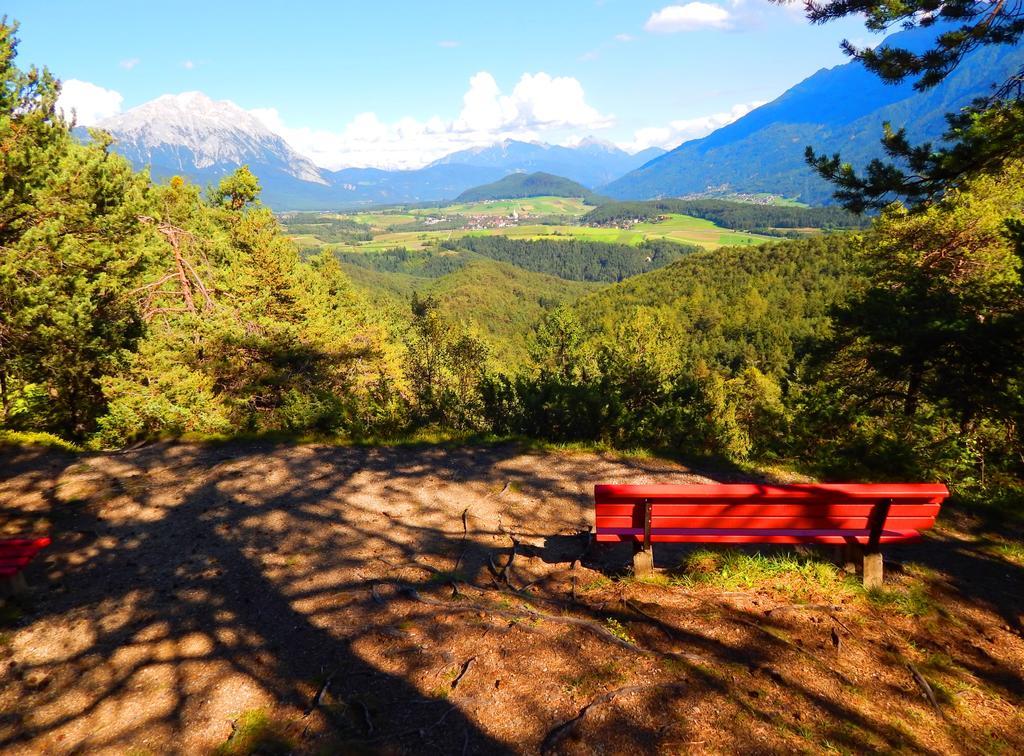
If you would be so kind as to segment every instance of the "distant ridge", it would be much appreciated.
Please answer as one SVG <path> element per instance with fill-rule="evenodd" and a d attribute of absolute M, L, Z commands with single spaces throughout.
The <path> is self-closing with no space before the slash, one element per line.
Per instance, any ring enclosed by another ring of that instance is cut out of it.
<path fill-rule="evenodd" d="M 466 190 L 517 171 L 532 172 L 551 165 L 565 168 L 574 181 L 580 176 L 595 185 L 609 181 L 663 153 L 653 149 L 632 156 L 612 144 L 589 138 L 572 147 L 504 140 L 491 146 L 457 152 L 421 169 L 391 170 L 372 168 L 349 168 L 333 171 L 316 166 L 246 110 L 227 100 L 214 100 L 200 92 L 187 92 L 175 95 L 165 95 L 100 122 L 99 127 L 114 136 L 114 149 L 128 158 L 136 168 L 148 168 L 157 181 L 180 175 L 202 186 L 213 184 L 242 165 L 248 165 L 262 183 L 262 200 L 274 210 L 311 210 L 450 200 Z M 85 128 L 78 128 L 75 135 L 84 140 L 90 139 Z"/>
<path fill-rule="evenodd" d="M 467 202 L 551 196 L 580 198 L 589 204 L 599 204 L 601 198 L 579 183 L 563 177 L 541 172 L 535 172 L 530 174 L 520 173 L 511 174 L 491 183 L 469 189 L 463 192 L 456 198 L 456 202 Z"/>
<path fill-rule="evenodd" d="M 945 113 L 957 111 L 975 98 L 990 93 L 993 82 L 1002 81 L 1024 65 L 1024 45 L 984 47 L 972 52 L 941 85 L 924 92 L 914 91 L 912 80 L 889 86 L 856 61 L 817 72 L 777 98 L 701 139 L 686 142 L 670 152 L 596 190 L 618 199 L 652 199 L 728 191 L 753 193 L 766 192 L 799 199 L 812 205 L 830 201 L 833 188 L 812 172 L 804 159 L 804 149 L 811 144 L 818 152 L 838 153 L 857 167 L 884 155 L 880 143 L 883 121 L 890 121 L 894 128 L 906 127 L 909 138 L 915 143 L 939 140 L 946 129 Z M 943 28 L 931 27 L 892 34 L 883 44 L 924 51 Z"/>
<path fill-rule="evenodd" d="M 502 169 L 506 172 L 542 172 L 565 177 L 592 189 L 605 184 L 666 153 L 656 146 L 631 155 L 610 142 L 589 137 L 571 147 L 506 139 L 489 146 L 458 151 L 435 161 L 431 166 L 458 164 Z"/>

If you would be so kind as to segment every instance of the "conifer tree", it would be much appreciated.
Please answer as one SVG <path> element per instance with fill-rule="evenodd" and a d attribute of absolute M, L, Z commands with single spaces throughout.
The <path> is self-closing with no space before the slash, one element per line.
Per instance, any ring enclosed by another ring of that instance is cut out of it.
<path fill-rule="evenodd" d="M 97 132 L 89 144 L 81 145 L 71 137 L 69 126 L 55 111 L 60 84 L 44 69 L 20 70 L 16 64 L 15 25 L 0 22 L 0 163 L 0 388 L 5 422 L 80 436 L 90 431 L 103 406 L 100 379 L 117 369 L 142 333 L 139 311 L 131 293 L 147 263 L 150 238 L 140 219 L 148 210 L 147 177 L 133 172 L 126 160 L 109 152 L 110 140 Z"/>
<path fill-rule="evenodd" d="M 889 160 L 873 160 L 861 175 L 838 154 L 828 156 L 807 147 L 807 160 L 818 173 L 836 186 L 835 197 L 854 213 L 885 206 L 896 199 L 911 207 L 926 206 L 941 198 L 944 192 L 980 173 L 999 173 L 1007 162 L 1024 154 L 1024 70 L 1019 70 L 1002 82 L 987 82 L 995 86 L 991 95 L 979 98 L 962 112 L 949 114 L 944 145 L 911 145 L 903 129 L 894 130 L 886 123 L 882 142 Z M 936 28 L 937 34 L 930 48 L 919 52 L 883 44 L 875 48 L 859 47 L 845 40 L 843 50 L 885 81 L 895 83 L 912 78 L 917 90 L 926 90 L 940 84 L 968 54 L 987 45 L 1017 45 L 1024 34 L 1024 7 L 1020 2 L 963 0 L 906 0 L 898 3 L 885 0 L 809 0 L 805 5 L 807 18 L 818 25 L 850 16 L 862 16 L 869 30 L 878 32 L 896 28 Z"/>

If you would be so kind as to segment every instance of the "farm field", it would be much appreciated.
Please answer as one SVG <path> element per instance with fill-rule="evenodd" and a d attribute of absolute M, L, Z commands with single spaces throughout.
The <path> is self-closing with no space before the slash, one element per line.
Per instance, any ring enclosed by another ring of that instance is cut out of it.
<path fill-rule="evenodd" d="M 423 211 L 415 211 L 422 216 L 440 213 L 446 214 L 479 215 L 508 215 L 515 211 L 521 214 L 538 215 L 572 215 L 581 216 L 593 208 L 577 198 L 559 197 L 536 197 L 453 204 L 437 210 Z"/>
<path fill-rule="evenodd" d="M 599 227 L 565 224 L 529 223 L 530 218 L 556 215 L 581 217 L 590 208 L 579 199 L 558 197 L 540 197 L 536 198 L 458 204 L 428 209 L 417 208 L 406 212 L 384 213 L 379 212 L 340 214 L 326 217 L 369 225 L 373 234 L 372 241 L 355 241 L 326 245 L 341 250 L 374 252 L 399 247 L 419 251 L 443 242 L 471 235 L 500 236 L 516 239 L 537 239 L 555 237 L 600 242 L 636 245 L 651 239 L 667 239 L 679 243 L 697 245 L 709 250 L 725 246 L 750 245 L 770 241 L 773 237 L 736 231 L 724 228 L 711 221 L 684 215 L 672 214 L 662 220 L 639 223 L 629 228 Z M 515 210 L 526 222 L 499 228 L 390 231 L 394 227 L 430 217 L 498 217 L 511 215 Z M 325 244 L 310 233 L 291 236 L 301 246 L 320 246 Z"/>

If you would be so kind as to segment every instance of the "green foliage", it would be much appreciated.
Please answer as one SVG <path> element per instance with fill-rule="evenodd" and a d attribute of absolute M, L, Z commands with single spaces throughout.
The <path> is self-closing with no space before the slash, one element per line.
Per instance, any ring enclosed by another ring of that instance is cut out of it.
<path fill-rule="evenodd" d="M 78 438 L 91 431 L 104 403 L 99 379 L 122 366 L 144 330 L 130 293 L 149 259 L 153 237 L 140 218 L 148 211 L 147 177 L 133 172 L 125 160 L 109 152 L 110 139 L 98 134 L 89 145 L 78 144 L 54 110 L 59 87 L 49 72 L 15 67 L 14 27 L 0 24 L 0 142 L 0 263 L 0 401 L 4 422 L 20 427 L 64 432 Z M 17 412 L 18 403 L 32 412 Z"/>
<path fill-rule="evenodd" d="M 838 187 L 834 197 L 855 213 L 871 207 L 882 208 L 896 198 L 914 206 L 925 206 L 942 199 L 948 190 L 960 187 L 977 174 L 999 174 L 1009 161 L 1018 160 L 1024 149 L 1024 69 L 1019 69 L 1003 82 L 992 82 L 996 91 L 990 96 L 977 99 L 969 107 L 947 116 L 948 128 L 941 146 L 911 144 L 904 129 L 894 130 L 886 122 L 882 144 L 891 162 L 873 160 L 862 177 L 837 154 L 819 156 L 812 147 L 807 147 L 807 160 L 821 176 Z M 898 24 L 905 29 L 943 26 L 929 47 L 920 51 L 883 44 L 873 48 L 860 48 L 844 40 L 844 50 L 887 83 L 895 83 L 913 77 L 916 90 L 929 90 L 944 81 L 974 49 L 992 45 L 1016 45 L 1024 34 L 1024 8 L 1018 3 L 979 3 L 974 0 L 954 0 L 940 4 L 929 0 L 907 0 L 897 3 L 884 0 L 831 0 L 806 5 L 807 17 L 816 24 L 852 16 L 862 16 L 869 30 L 882 31 Z"/>
<path fill-rule="evenodd" d="M 238 211 L 255 202 L 259 195 L 261 188 L 257 178 L 246 165 L 229 175 L 223 178 L 216 188 L 211 189 L 209 193 L 209 203 L 216 207 L 225 207 L 231 210 Z"/>
<path fill-rule="evenodd" d="M 513 173 L 492 183 L 466 190 L 456 198 L 456 203 L 490 200 L 509 199 L 551 196 L 582 198 L 589 204 L 597 204 L 601 199 L 587 188 L 569 179 L 542 172 L 536 172 L 531 174 Z"/>
<path fill-rule="evenodd" d="M 414 294 L 411 305 L 413 316 L 412 326 L 406 338 L 407 350 L 405 369 L 412 388 L 412 408 L 414 422 L 425 425 L 436 425 L 462 430 L 483 429 L 482 405 L 479 393 L 480 380 L 485 373 L 488 356 L 487 348 L 480 339 L 457 328 L 440 314 L 437 301 L 431 297 L 421 299 Z"/>
<path fill-rule="evenodd" d="M 530 270 L 576 281 L 616 282 L 663 266 L 687 254 L 698 251 L 697 247 L 661 240 L 646 241 L 636 246 L 579 240 L 515 239 L 499 236 L 467 236 L 460 239 L 442 242 L 441 249 L 454 250 L 465 249 L 501 262 L 505 262 Z"/>
<path fill-rule="evenodd" d="M 1002 176 L 979 176 L 926 210 L 911 215 L 898 206 L 889 209 L 863 243 L 859 258 L 870 285 L 837 312 L 835 337 L 821 350 L 806 379 L 817 386 L 807 390 L 804 412 L 814 436 L 828 438 L 838 432 L 846 451 L 834 450 L 837 456 L 855 447 L 861 452 L 854 456 L 892 474 L 947 474 L 963 480 L 986 458 L 998 464 L 1012 464 L 1020 444 L 1022 365 L 1019 356 L 1024 350 L 1024 289 L 1022 285 L 1020 248 L 1011 230 L 1024 214 L 1024 170 L 1018 162 Z"/>

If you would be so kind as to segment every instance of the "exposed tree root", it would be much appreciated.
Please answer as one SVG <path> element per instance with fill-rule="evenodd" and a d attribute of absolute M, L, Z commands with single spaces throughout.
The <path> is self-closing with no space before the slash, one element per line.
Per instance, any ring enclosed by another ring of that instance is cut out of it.
<path fill-rule="evenodd" d="M 566 738 L 573 734 L 584 721 L 592 709 L 599 706 L 610 702 L 619 696 L 656 689 L 684 689 L 684 685 L 678 682 L 668 683 L 631 686 L 622 687 L 599 696 L 583 707 L 575 717 L 561 724 L 550 730 L 541 745 L 540 750 L 542 754 L 551 752 Z"/>

